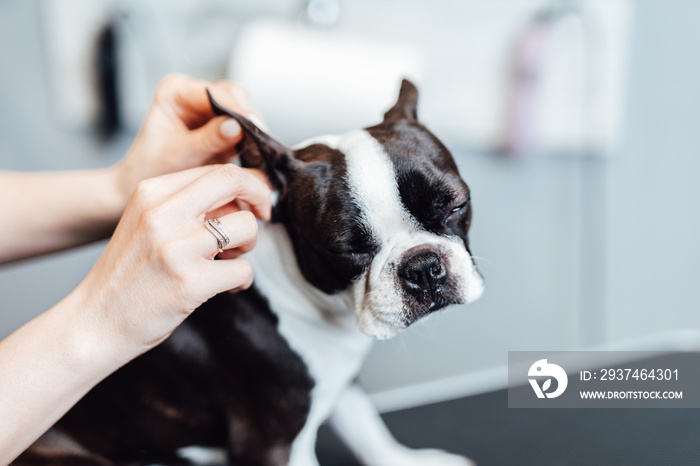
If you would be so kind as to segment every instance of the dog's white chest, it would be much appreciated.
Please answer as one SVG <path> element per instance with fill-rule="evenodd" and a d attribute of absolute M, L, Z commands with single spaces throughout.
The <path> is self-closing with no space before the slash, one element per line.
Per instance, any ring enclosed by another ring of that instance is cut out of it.
<path fill-rule="evenodd" d="M 299 354 L 306 364 L 315 383 L 311 417 L 327 417 L 339 393 L 357 374 L 371 345 L 371 339 L 357 330 L 356 318 L 348 301 L 349 295 L 328 296 L 311 287 L 303 278 L 298 268 L 288 236 L 281 225 L 268 224 L 261 227 L 256 248 L 248 257 L 253 266 L 255 274 L 254 284 L 268 300 L 271 308 L 279 320 L 278 332 L 286 339 L 293 350 Z"/>

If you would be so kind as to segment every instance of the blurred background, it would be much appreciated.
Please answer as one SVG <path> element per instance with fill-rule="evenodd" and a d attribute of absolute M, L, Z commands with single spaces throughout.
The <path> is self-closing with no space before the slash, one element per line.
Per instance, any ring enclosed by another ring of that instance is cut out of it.
<path fill-rule="evenodd" d="M 169 72 L 181 72 L 210 80 L 230 79 L 244 83 L 275 136 L 290 144 L 318 134 L 343 132 L 376 123 L 395 99 L 401 76 L 409 76 L 420 88 L 419 118 L 449 146 L 473 194 L 472 249 L 487 283 L 484 298 L 469 307 L 454 307 L 410 329 L 399 337 L 376 345 L 359 379 L 385 413 L 490 392 L 505 387 L 508 350 L 624 349 L 665 351 L 700 348 L 700 298 L 697 291 L 700 251 L 698 126 L 700 119 L 700 55 L 692 47 L 700 41 L 700 3 L 689 0 L 437 0 L 109 0 L 0 0 L 0 170 L 50 170 L 101 167 L 116 163 L 127 150 L 159 80 Z M 83 278 L 105 245 L 99 244 L 0 268 L 0 339 L 59 300 Z"/>

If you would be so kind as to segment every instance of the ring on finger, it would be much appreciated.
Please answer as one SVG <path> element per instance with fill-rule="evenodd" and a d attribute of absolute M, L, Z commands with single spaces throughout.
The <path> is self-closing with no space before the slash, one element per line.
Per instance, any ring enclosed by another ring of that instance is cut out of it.
<path fill-rule="evenodd" d="M 219 253 L 223 252 L 224 248 L 230 243 L 230 238 L 223 229 L 218 219 L 214 218 L 206 221 L 204 225 L 211 234 L 216 238 L 217 242 L 217 246 Z"/>

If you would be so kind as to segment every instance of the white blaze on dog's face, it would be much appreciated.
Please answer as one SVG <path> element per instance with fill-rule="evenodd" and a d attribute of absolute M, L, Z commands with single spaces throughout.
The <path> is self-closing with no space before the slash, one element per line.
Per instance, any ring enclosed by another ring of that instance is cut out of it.
<path fill-rule="evenodd" d="M 451 154 L 416 118 L 417 89 L 410 83 L 404 80 L 398 101 L 379 125 L 340 136 L 320 138 L 292 152 L 239 116 L 232 114 L 243 126 L 247 147 L 241 155 L 244 165 L 264 168 L 280 193 L 272 219 L 284 224 L 290 237 L 301 273 L 310 284 L 327 294 L 351 293 L 360 331 L 377 338 L 389 338 L 425 315 L 451 304 L 469 303 L 479 298 L 483 292 L 483 281 L 472 260 L 467 238 L 471 217 L 470 191 L 461 178 Z"/>
<path fill-rule="evenodd" d="M 483 281 L 472 260 L 466 239 L 470 218 L 470 201 L 468 189 L 455 172 L 450 175 L 445 168 L 425 160 L 410 160 L 416 155 L 399 152 L 392 158 L 385 149 L 392 146 L 380 142 L 383 130 L 371 129 L 367 131 L 358 131 L 340 138 L 337 148 L 345 155 L 350 195 L 359 207 L 361 220 L 372 237 L 376 252 L 369 267 L 351 286 L 360 331 L 377 338 L 389 338 L 418 319 L 449 304 L 469 303 L 479 298 L 483 292 Z M 439 149 L 420 145 L 432 145 L 435 141 L 403 140 L 419 151 Z M 400 122 L 391 131 L 399 130 L 405 135 L 411 131 L 407 124 Z M 373 138 L 372 133 L 378 134 L 378 139 Z"/>

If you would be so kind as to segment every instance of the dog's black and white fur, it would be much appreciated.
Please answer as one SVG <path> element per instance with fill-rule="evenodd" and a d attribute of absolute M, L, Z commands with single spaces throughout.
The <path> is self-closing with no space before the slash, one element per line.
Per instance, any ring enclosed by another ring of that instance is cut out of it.
<path fill-rule="evenodd" d="M 98 385 L 24 455 L 16 464 L 154 464 L 224 463 L 249 466 L 317 466 L 314 450 L 317 427 L 327 419 L 363 464 L 382 466 L 443 466 L 472 464 L 464 458 L 437 450 L 411 450 L 396 443 L 365 395 L 354 382 L 373 338 L 387 339 L 424 316 L 450 304 L 474 302 L 483 292 L 483 282 L 471 258 L 467 237 L 471 216 L 470 193 L 447 149 L 416 118 L 417 89 L 404 80 L 398 101 L 379 125 L 338 136 L 327 136 L 304 142 L 291 151 L 245 119 L 222 108 L 212 99 L 215 112 L 235 117 L 244 129 L 243 165 L 264 168 L 279 194 L 271 223 L 261 228 L 256 249 L 248 256 L 255 270 L 255 287 L 241 293 L 217 295 L 192 314 L 162 345 L 131 362 Z"/>

